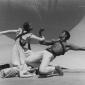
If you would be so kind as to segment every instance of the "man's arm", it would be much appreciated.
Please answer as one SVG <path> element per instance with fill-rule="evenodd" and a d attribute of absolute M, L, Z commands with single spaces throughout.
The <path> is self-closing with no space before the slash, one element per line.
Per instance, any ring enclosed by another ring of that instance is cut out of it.
<path fill-rule="evenodd" d="M 39 41 L 40 44 L 45 45 L 52 45 L 57 41 L 53 39 L 54 40 L 49 41 L 47 40 Z M 41 28 L 38 33 L 40 38 L 41 37 L 43 36 L 43 33 L 45 29 L 43 28 Z"/>
<path fill-rule="evenodd" d="M 43 45 L 52 45 L 56 42 L 58 41 L 56 40 L 55 40 L 47 41 L 49 40 L 46 40 L 38 42 Z"/>
<path fill-rule="evenodd" d="M 39 41 L 40 44 L 45 45 L 52 45 L 52 41 L 42 40 L 44 41 Z M 44 28 L 42 28 L 38 31 L 39 37 L 42 37 L 43 36 Z"/>
<path fill-rule="evenodd" d="M 69 44 L 69 46 L 68 44 L 69 50 L 81 51 L 85 51 L 85 47 L 81 47 L 73 44 Z"/>

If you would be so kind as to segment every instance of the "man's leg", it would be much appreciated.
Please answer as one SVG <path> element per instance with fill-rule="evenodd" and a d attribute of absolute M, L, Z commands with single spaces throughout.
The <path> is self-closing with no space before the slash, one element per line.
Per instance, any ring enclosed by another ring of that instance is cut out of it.
<path fill-rule="evenodd" d="M 47 51 L 44 51 L 41 63 L 39 68 L 39 72 L 42 74 L 49 74 L 55 71 L 55 66 L 49 66 L 50 63 L 53 57 L 53 55 Z"/>
<path fill-rule="evenodd" d="M 63 75 L 63 72 L 60 66 L 55 66 L 49 65 L 51 61 L 52 59 L 53 61 L 53 57 L 54 58 L 52 54 L 46 51 L 45 50 L 43 56 L 40 67 L 39 68 L 39 72 L 42 74 L 49 74 L 56 73 L 60 75 L 60 76 Z"/>

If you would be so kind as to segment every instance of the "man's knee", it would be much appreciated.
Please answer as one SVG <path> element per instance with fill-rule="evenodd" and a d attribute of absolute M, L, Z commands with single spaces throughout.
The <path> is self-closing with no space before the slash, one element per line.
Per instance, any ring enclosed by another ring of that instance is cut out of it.
<path fill-rule="evenodd" d="M 39 67 L 39 73 L 42 74 L 47 74 L 47 72 L 46 67 Z"/>

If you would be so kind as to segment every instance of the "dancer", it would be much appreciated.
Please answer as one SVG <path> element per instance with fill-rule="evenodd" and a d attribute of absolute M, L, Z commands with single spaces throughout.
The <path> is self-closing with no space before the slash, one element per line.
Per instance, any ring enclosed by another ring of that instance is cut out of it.
<path fill-rule="evenodd" d="M 0 32 L 0 34 L 5 33 L 12 32 L 16 32 L 17 34 L 15 44 L 13 47 L 12 56 L 12 62 L 13 66 L 18 66 L 24 64 L 24 62 L 27 55 L 28 57 L 31 53 L 31 49 L 30 44 L 31 39 L 35 39 L 39 41 L 45 40 L 44 39 L 44 37 L 42 37 L 42 38 L 37 36 L 30 32 L 32 29 L 31 25 L 27 22 L 26 21 L 23 25 L 23 27 L 18 29 L 19 30 L 9 30 Z"/>
<path fill-rule="evenodd" d="M 63 55 L 69 50 L 76 50 L 76 51 L 80 50 L 85 51 L 85 47 L 81 47 L 71 44 L 73 43 L 69 43 L 66 41 L 68 41 L 70 37 L 70 33 L 67 31 L 65 30 L 60 34 L 59 39 L 50 41 L 45 41 L 47 40 L 40 41 L 40 44 L 45 45 L 49 45 L 47 46 L 51 45 L 51 46 L 46 48 L 44 51 L 38 52 L 35 53 L 30 56 L 26 59 L 26 64 L 28 65 L 32 65 L 33 66 L 38 65 L 39 69 L 39 74 L 41 75 L 45 74 L 46 75 L 52 73 L 58 73 L 59 75 L 63 75 L 63 71 L 62 71 L 60 66 L 49 66 L 50 62 L 56 58 L 56 56 Z"/>
<path fill-rule="evenodd" d="M 3 78 L 11 78 L 16 77 L 23 78 L 27 78 L 35 76 L 35 72 L 32 70 L 31 71 L 31 67 L 27 67 L 27 64 L 26 66 L 25 64 L 23 68 L 21 64 L 20 66 L 7 68 L 1 70 L 0 73 L 0 77 Z"/>

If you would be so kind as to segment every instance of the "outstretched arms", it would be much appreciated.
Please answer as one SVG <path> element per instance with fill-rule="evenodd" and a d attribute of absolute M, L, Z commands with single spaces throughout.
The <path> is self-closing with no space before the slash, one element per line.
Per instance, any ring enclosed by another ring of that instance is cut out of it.
<path fill-rule="evenodd" d="M 40 44 L 45 45 L 52 45 L 54 43 L 52 41 L 42 40 L 44 41 L 39 41 Z M 41 36 L 42 38 L 43 34 L 44 28 L 41 28 L 38 33 L 40 38 Z"/>
<path fill-rule="evenodd" d="M 17 33 L 17 35 L 21 33 L 22 32 L 22 28 L 18 28 L 17 30 L 9 30 L 1 31 L 0 34 L 9 33 L 14 33 L 12 32 Z"/>
<path fill-rule="evenodd" d="M 1 31 L 0 34 L 8 33 L 13 32 L 17 32 L 17 30 L 7 30 L 5 31 Z"/>
<path fill-rule="evenodd" d="M 52 45 L 56 42 L 52 41 L 45 40 L 43 41 L 38 42 L 43 45 Z"/>
<path fill-rule="evenodd" d="M 58 40 L 53 39 L 49 41 L 50 40 L 47 40 L 39 41 L 40 44 L 45 45 L 51 45 L 58 41 Z M 40 29 L 38 33 L 41 38 L 43 35 L 44 28 L 43 28 L 41 29 Z"/>
<path fill-rule="evenodd" d="M 33 34 L 32 33 L 31 38 L 41 41 L 43 41 L 45 39 L 44 36 L 40 37 L 37 36 Z"/>
<path fill-rule="evenodd" d="M 69 46 L 68 44 L 69 50 L 81 51 L 85 51 L 85 47 L 78 46 L 73 44 L 69 44 Z"/>
<path fill-rule="evenodd" d="M 43 29 L 39 31 L 39 36 L 37 36 L 31 33 L 27 34 L 27 37 L 29 37 L 33 39 L 37 39 L 35 40 L 42 41 L 46 39 L 44 38 L 46 37 L 42 36 L 42 31 L 44 31 L 44 29 Z"/>

